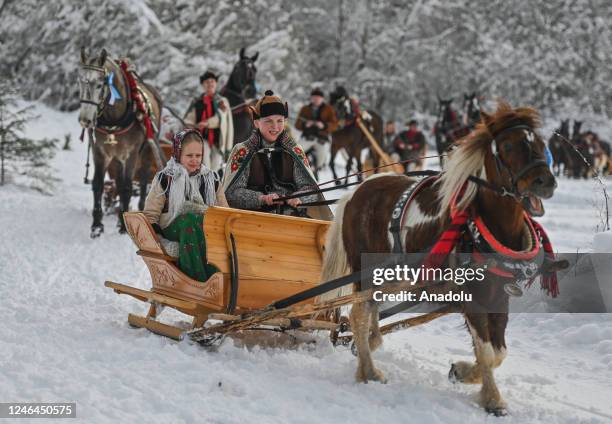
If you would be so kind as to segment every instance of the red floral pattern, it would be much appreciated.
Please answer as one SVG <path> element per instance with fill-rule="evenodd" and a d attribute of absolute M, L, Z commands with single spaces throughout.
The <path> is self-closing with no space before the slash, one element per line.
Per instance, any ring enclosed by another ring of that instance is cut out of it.
<path fill-rule="evenodd" d="M 293 150 L 296 154 L 302 161 L 308 168 L 310 166 L 307 158 L 303 151 L 299 146 L 295 146 L 293 149 Z"/>

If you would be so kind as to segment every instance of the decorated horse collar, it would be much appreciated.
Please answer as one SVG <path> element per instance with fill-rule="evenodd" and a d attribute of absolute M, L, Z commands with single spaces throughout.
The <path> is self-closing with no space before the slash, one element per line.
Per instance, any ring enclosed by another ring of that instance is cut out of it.
<path fill-rule="evenodd" d="M 559 293 L 557 277 L 555 271 L 546 271 L 549 265 L 555 263 L 555 257 L 551 243 L 543 227 L 523 210 L 523 227 L 522 231 L 523 245 L 522 250 L 514 250 L 504 245 L 496 239 L 487 226 L 481 216 L 476 213 L 474 207 L 469 207 L 466 211 L 458 212 L 456 205 L 462 194 L 463 188 L 453 199 L 451 203 L 451 224 L 459 224 L 465 227 L 464 237 L 459 248 L 464 252 L 471 252 L 472 261 L 481 264 L 489 262 L 488 271 L 500 277 L 512 280 L 510 284 L 506 284 L 504 288 L 508 295 L 521 296 L 522 292 L 516 281 L 526 282 L 529 287 L 536 278 L 541 275 L 541 286 L 551 297 L 556 297 Z M 445 238 L 443 233 L 441 239 Z"/>
<path fill-rule="evenodd" d="M 503 287 L 509 295 L 521 296 L 522 290 L 515 282 L 520 281 L 527 282 L 527 286 L 531 285 L 537 276 L 541 275 L 541 287 L 555 298 L 559 292 L 557 279 L 555 271 L 547 271 L 549 265 L 556 262 L 551 243 L 543 227 L 523 211 L 524 222 L 522 234 L 524 245 L 522 250 L 514 250 L 504 245 L 496 239 L 473 207 L 460 212 L 456 206 L 464 191 L 465 186 L 455 195 L 451 203 L 450 213 L 451 221 L 447 228 L 430 249 L 423 263 L 424 267 L 441 266 L 451 252 L 470 253 L 467 263 L 487 264 L 487 270 L 500 277 L 512 280 Z M 413 182 L 399 197 L 393 210 L 389 225 L 389 231 L 393 238 L 393 253 L 403 253 L 400 234 L 404 218 L 411 202 L 422 189 L 436 181 L 440 177 L 436 175 Z"/>

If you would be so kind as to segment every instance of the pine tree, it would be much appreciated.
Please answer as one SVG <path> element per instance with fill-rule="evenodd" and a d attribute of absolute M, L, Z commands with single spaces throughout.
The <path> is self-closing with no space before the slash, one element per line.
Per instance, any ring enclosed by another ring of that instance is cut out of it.
<path fill-rule="evenodd" d="M 14 92 L 10 90 L 8 82 L 1 82 L 0 87 L 0 186 L 4 185 L 9 182 L 9 176 L 19 175 L 28 186 L 47 194 L 51 192 L 53 183 L 57 181 L 52 172 L 49 162 L 54 156 L 57 139 L 48 139 L 34 140 L 24 136 L 24 128 L 28 121 L 36 118 L 29 107 L 19 108 L 16 101 Z"/>

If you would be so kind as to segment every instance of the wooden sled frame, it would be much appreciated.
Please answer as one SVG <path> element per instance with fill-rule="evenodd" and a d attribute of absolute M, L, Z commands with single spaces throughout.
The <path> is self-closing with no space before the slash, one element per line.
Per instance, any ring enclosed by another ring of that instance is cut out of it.
<path fill-rule="evenodd" d="M 151 275 L 152 286 L 150 291 L 106 280 L 105 285 L 120 294 L 127 294 L 138 300 L 151 304 L 146 316 L 128 314 L 128 323 L 133 326 L 146 328 L 155 333 L 178 340 L 182 339 L 185 332 L 203 326 L 211 313 L 231 314 L 248 312 L 263 308 L 276 300 L 289 296 L 318 284 L 326 232 L 331 222 L 226 208 L 212 207 L 207 210 L 204 219 L 208 260 L 220 269 L 205 282 L 196 281 L 183 274 L 176 265 L 176 259 L 168 255 L 144 214 L 137 212 L 124 212 L 127 230 L 138 249 L 137 254 L 142 257 Z M 192 317 L 190 329 L 186 329 L 163 323 L 157 320 L 161 311 L 159 306 L 167 306 Z M 320 328 L 330 330 L 329 322 L 309 322 L 304 322 L 303 329 Z"/>

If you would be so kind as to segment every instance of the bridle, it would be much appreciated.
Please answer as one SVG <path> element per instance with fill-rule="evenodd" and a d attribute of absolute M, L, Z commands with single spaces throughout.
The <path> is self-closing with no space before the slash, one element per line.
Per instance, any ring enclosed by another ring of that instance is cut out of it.
<path fill-rule="evenodd" d="M 100 93 L 100 102 L 95 102 L 90 99 L 93 98 L 93 88 L 92 86 L 94 82 L 87 79 L 80 79 L 81 84 L 85 84 L 87 94 L 89 94 L 89 98 L 80 98 L 80 104 L 90 104 L 96 106 L 97 111 L 96 118 L 101 116 L 108 101 L 111 93 L 108 84 L 108 71 L 103 67 L 91 65 L 81 65 L 81 69 L 86 70 L 92 70 L 99 73 L 103 76 L 103 82 Z"/>
<path fill-rule="evenodd" d="M 491 146 L 492 154 L 495 161 L 498 175 L 502 177 L 502 171 L 506 171 L 510 177 L 511 181 L 511 190 L 501 187 L 501 195 L 513 197 L 518 200 L 528 196 L 520 193 L 517 185 L 519 180 L 527 173 L 531 170 L 537 167 L 544 166 L 548 167 L 550 165 L 548 160 L 538 159 L 534 158 L 535 134 L 533 130 L 530 126 L 521 124 L 506 128 L 494 134 Z M 514 130 L 521 130 L 525 132 L 525 136 L 521 142 L 527 147 L 528 155 L 528 159 L 527 164 L 520 169 L 515 175 L 511 169 L 503 160 L 499 154 L 498 143 L 498 136 Z"/>

